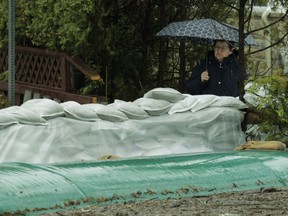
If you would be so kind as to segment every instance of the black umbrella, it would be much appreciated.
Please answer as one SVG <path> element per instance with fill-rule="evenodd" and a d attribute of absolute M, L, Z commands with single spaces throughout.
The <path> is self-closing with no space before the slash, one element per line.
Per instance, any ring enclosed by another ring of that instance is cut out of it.
<path fill-rule="evenodd" d="M 212 19 L 194 19 L 196 20 L 191 20 L 176 22 L 171 23 L 158 32 L 156 36 L 165 37 L 184 39 L 191 40 L 197 43 L 204 44 L 212 44 L 216 40 L 224 40 L 233 42 L 238 43 L 239 38 L 239 34 L 238 29 L 234 27 L 227 24 L 224 24 Z M 245 45 L 256 45 L 256 43 L 251 35 L 248 35 L 245 39 Z"/>

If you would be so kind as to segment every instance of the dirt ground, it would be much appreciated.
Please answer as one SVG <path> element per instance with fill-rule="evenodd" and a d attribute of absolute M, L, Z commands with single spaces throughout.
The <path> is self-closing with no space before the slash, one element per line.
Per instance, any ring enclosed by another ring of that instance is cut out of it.
<path fill-rule="evenodd" d="M 288 215 L 288 207 L 287 203 L 288 199 L 288 187 L 284 187 L 282 188 L 265 188 L 260 190 L 225 193 L 207 196 L 195 197 L 189 197 L 176 199 L 156 200 L 150 200 L 139 202 L 134 202 L 101 206 L 92 205 L 88 207 L 80 209 L 65 211 L 66 210 L 55 212 L 56 213 L 45 214 L 45 216 L 57 216 L 61 215 L 70 216 L 77 216 L 81 215 L 90 216 L 146 216 L 190 216 L 200 216 L 205 215 L 214 216 L 255 216 L 253 215 L 269 216 Z"/>

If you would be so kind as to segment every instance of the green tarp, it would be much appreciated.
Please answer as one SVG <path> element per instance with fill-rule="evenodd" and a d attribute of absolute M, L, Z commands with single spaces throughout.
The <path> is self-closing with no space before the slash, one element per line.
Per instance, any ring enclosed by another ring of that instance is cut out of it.
<path fill-rule="evenodd" d="M 234 191 L 239 191 L 264 188 L 268 187 L 287 186 L 288 180 L 288 162 L 287 151 L 231 151 L 231 152 L 182 155 L 113 160 L 63 164 L 41 165 L 18 163 L 0 163 L 0 214 L 6 211 L 13 212 L 18 210 L 32 213 L 36 211 L 52 211 L 63 208 L 79 208 L 89 204 L 105 204 L 152 199 L 160 199 L 206 195 Z"/>

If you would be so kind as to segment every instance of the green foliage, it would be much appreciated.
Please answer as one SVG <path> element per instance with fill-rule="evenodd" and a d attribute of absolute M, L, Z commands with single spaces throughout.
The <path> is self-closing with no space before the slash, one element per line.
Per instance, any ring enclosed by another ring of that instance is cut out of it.
<path fill-rule="evenodd" d="M 69 0 L 55 1 L 46 0 L 28 1 L 22 0 L 18 2 L 19 7 L 22 6 L 22 21 L 28 23 L 27 27 L 25 30 L 26 37 L 30 39 L 32 44 L 39 46 L 44 46 L 53 50 L 64 50 L 77 51 L 78 48 L 87 43 L 87 37 L 91 30 L 88 20 L 88 16 L 95 10 L 93 0 L 81 0 L 73 1 Z"/>
<path fill-rule="evenodd" d="M 288 76 L 287 76 L 277 74 L 272 76 L 267 76 L 255 79 L 253 85 L 246 91 L 258 95 L 255 109 L 256 108 L 262 117 L 262 122 L 260 126 L 261 131 L 268 134 L 268 140 L 281 140 L 287 143 L 288 139 L 288 114 L 287 110 L 288 104 Z M 264 97 L 256 93 L 260 91 L 266 92 Z"/>
<path fill-rule="evenodd" d="M 8 81 L 8 71 L 7 71 L 0 73 L 0 80 L 3 81 Z"/>
<path fill-rule="evenodd" d="M 95 95 L 100 95 L 98 94 L 102 92 L 102 94 L 104 93 L 103 88 L 105 84 L 103 80 L 102 79 L 98 81 L 91 80 L 93 81 L 89 80 L 86 80 L 86 85 L 80 89 L 80 93 L 84 94 Z"/>
<path fill-rule="evenodd" d="M 0 91 L 0 109 L 3 108 L 10 106 L 9 105 L 8 99 L 7 98 L 2 91 L 1 93 Z"/>
<path fill-rule="evenodd" d="M 164 77 L 161 85 L 179 88 L 180 75 L 187 77 L 197 61 L 206 53 L 209 48 L 201 45 L 201 47 L 189 42 L 186 43 L 186 73 L 179 75 L 179 43 L 168 39 L 165 43 L 154 35 L 168 23 L 185 19 L 204 18 L 212 18 L 220 21 L 224 21 L 232 25 L 237 25 L 238 15 L 234 9 L 240 5 L 231 0 L 202 1 L 186 0 L 177 1 L 173 0 L 162 1 L 150 0 L 120 0 L 116 1 L 92 0 L 39 0 L 35 1 L 17 0 L 15 21 L 16 39 L 17 45 L 38 47 L 58 51 L 67 51 L 100 69 L 100 74 L 103 79 L 107 79 L 109 98 L 134 98 L 142 94 L 144 90 L 148 90 L 160 84 L 159 77 Z M 2 15 L 0 19 L 0 47 L 8 43 L 8 31 L 7 27 L 8 19 L 8 1 L 1 0 L 0 5 L 0 11 Z M 80 90 L 84 92 L 92 92 L 96 89 L 101 91 L 99 87 L 92 82 Z M 164 56 L 162 68 L 164 69 L 159 70 L 159 54 Z M 160 43 L 164 48 L 159 52 Z M 272 30 L 273 36 L 276 31 Z"/>
<path fill-rule="evenodd" d="M 7 11 L 8 5 L 8 1 L 2 1 L 4 0 L 0 1 L 0 15 L 1 13 L 0 20 L 0 36 L 1 34 L 0 43 L 0 48 L 7 44 L 8 42 L 8 10 Z"/>
<path fill-rule="evenodd" d="M 135 100 L 135 99 L 143 96 L 144 92 L 140 90 L 139 92 L 138 88 L 135 85 L 132 79 L 128 77 L 122 76 L 118 76 L 114 81 L 113 85 L 116 86 L 114 87 L 120 90 L 114 93 L 114 95 L 115 99 L 120 98 L 125 101 L 131 101 Z M 110 102 L 113 102 L 113 99 L 110 98 Z M 129 94 L 126 93 L 129 92 Z"/>

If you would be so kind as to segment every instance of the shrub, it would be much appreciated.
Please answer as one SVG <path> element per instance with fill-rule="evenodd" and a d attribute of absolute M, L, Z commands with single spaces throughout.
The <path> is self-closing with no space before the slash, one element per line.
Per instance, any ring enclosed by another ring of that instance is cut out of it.
<path fill-rule="evenodd" d="M 261 131 L 262 132 L 267 134 L 267 139 L 272 140 L 278 140 L 288 143 L 288 114 L 287 110 L 288 104 L 288 75 L 272 75 L 258 78 L 253 81 L 254 84 L 250 86 L 246 91 L 253 94 L 256 96 L 256 103 L 254 104 L 256 109 L 260 114 L 262 118 L 262 122 L 259 126 Z M 264 92 L 263 96 L 256 93 L 260 91 Z"/>
<path fill-rule="evenodd" d="M 4 108 L 9 106 L 9 104 L 7 98 L 3 92 L 0 92 L 0 108 Z"/>

